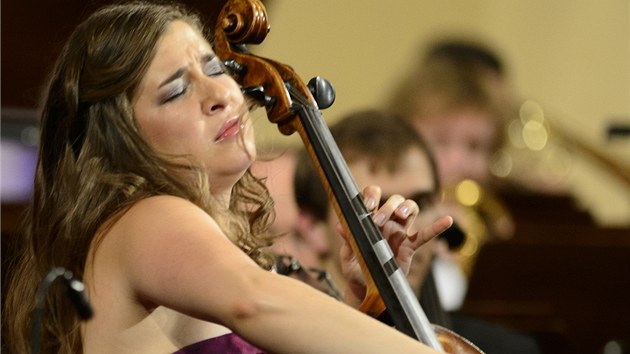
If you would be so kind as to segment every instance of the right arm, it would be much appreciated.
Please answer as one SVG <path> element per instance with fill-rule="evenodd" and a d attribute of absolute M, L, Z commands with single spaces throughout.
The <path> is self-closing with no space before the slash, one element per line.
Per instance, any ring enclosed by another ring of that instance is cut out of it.
<path fill-rule="evenodd" d="M 225 325 L 256 346 L 275 353 L 387 353 L 434 353 L 431 349 L 411 338 L 384 325 L 373 319 L 298 281 L 263 270 L 228 239 L 213 219 L 196 206 L 182 199 L 162 196 L 143 200 L 129 210 L 116 224 L 125 230 L 126 237 L 117 238 L 120 259 L 130 291 L 141 301 L 164 306 L 197 318 Z"/>

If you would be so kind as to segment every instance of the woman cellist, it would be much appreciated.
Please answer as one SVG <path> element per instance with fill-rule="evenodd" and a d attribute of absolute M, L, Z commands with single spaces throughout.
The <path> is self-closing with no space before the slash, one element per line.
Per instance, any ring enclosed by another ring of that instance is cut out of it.
<path fill-rule="evenodd" d="M 268 271 L 271 262 L 263 250 L 272 242 L 266 230 L 272 216 L 272 203 L 262 182 L 254 178 L 248 169 L 256 154 L 249 111 L 252 102 L 245 98 L 206 40 L 197 17 L 177 7 L 142 3 L 105 6 L 77 27 L 59 57 L 46 92 L 41 117 L 41 135 L 33 201 L 27 220 L 23 252 L 13 268 L 3 324 L 8 326 L 8 352 L 25 353 L 35 348 L 47 353 L 182 353 L 203 350 L 208 353 L 238 352 L 311 353 L 433 353 L 431 348 L 297 281 Z M 94 312 L 93 318 L 82 324 L 73 314 L 63 288 L 49 288 L 41 335 L 28 342 L 34 321 L 30 320 L 38 283 L 52 268 L 62 266 L 84 281 Z M 395 196 L 378 208 L 379 188 L 365 188 L 360 205 L 368 211 L 382 213 L 393 222 L 383 235 L 402 234 L 415 240 L 416 248 L 448 227 L 452 220 L 446 216 L 420 232 L 408 229 L 418 212 L 418 205 Z"/>

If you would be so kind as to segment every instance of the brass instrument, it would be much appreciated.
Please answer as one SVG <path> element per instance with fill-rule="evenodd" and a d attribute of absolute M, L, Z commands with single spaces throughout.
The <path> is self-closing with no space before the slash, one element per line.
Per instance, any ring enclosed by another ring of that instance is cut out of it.
<path fill-rule="evenodd" d="M 601 226 L 628 226 L 630 222 L 630 170 L 560 129 L 546 117 L 542 107 L 533 101 L 525 101 L 520 107 L 518 116 L 511 120 L 506 127 L 507 140 L 503 148 L 496 153 L 490 171 L 502 182 L 508 182 L 516 185 L 523 190 L 552 195 L 571 195 L 578 206 L 587 210 Z M 493 240 L 507 240 L 512 236 L 515 227 L 510 212 L 496 194 L 471 180 L 464 180 L 453 186 L 447 186 L 442 193 L 442 202 L 449 207 L 449 212 L 454 212 L 457 220 L 466 236 L 464 244 L 456 251 L 456 256 L 465 274 L 470 276 L 476 258 L 483 245 Z"/>
<path fill-rule="evenodd" d="M 510 238 L 514 231 L 514 226 L 509 212 L 500 200 L 491 192 L 472 180 L 466 179 L 453 186 L 445 188 L 441 195 L 440 203 L 447 213 L 451 214 L 455 219 L 465 235 L 465 239 L 455 252 L 458 263 L 466 275 L 470 276 L 476 258 L 483 245 L 493 240 L 505 240 Z"/>

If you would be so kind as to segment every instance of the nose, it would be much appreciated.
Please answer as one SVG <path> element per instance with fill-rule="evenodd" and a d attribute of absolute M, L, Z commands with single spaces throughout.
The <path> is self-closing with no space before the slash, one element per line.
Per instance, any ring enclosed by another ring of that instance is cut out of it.
<path fill-rule="evenodd" d="M 225 80 L 215 77 L 207 77 L 207 76 L 202 79 L 203 83 L 201 89 L 201 109 L 204 114 L 210 116 L 223 112 L 229 105 L 233 96 L 231 85 L 227 82 L 230 80 Z"/>

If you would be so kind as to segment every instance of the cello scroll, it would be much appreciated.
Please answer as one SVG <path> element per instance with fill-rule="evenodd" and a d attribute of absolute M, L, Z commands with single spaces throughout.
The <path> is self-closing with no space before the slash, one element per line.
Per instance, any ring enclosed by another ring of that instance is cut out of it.
<path fill-rule="evenodd" d="M 270 28 L 267 19 L 266 9 L 259 1 L 243 0 L 231 0 L 223 7 L 215 29 L 213 46 L 217 55 L 231 67 L 236 80 L 247 90 L 259 90 L 260 102 L 266 107 L 268 119 L 272 122 L 276 123 L 281 133 L 289 135 L 296 131 L 296 114 L 293 110 L 293 99 L 288 90 L 295 90 L 308 99 L 313 106 L 317 107 L 317 103 L 313 99 L 307 86 L 299 79 L 297 74 L 288 66 L 270 59 L 257 57 L 247 51 L 246 44 L 259 44 L 264 40 Z"/>

